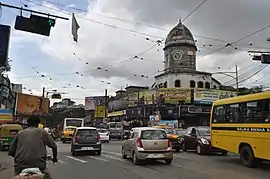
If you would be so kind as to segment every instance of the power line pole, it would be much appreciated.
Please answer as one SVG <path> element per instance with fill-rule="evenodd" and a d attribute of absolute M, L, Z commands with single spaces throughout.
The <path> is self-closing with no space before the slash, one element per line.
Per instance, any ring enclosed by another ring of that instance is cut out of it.
<path fill-rule="evenodd" d="M 235 65 L 236 70 L 235 75 L 236 73 L 236 83 L 237 93 L 238 95 L 239 89 L 239 81 L 238 77 L 239 79 L 238 74 L 238 67 L 239 66 Z"/>

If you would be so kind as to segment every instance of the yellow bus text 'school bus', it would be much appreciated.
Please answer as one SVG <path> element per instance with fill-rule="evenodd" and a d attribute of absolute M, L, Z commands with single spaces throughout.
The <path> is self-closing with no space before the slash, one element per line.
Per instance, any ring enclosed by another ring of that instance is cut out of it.
<path fill-rule="evenodd" d="M 270 154 L 269 150 L 270 146 L 270 92 L 263 92 L 259 93 L 241 96 L 218 100 L 213 103 L 212 108 L 210 120 L 211 130 L 211 142 L 214 147 L 220 148 L 231 152 L 240 154 L 240 159 L 243 165 L 249 167 L 253 167 L 257 166 L 262 163 L 263 160 L 270 160 Z"/>

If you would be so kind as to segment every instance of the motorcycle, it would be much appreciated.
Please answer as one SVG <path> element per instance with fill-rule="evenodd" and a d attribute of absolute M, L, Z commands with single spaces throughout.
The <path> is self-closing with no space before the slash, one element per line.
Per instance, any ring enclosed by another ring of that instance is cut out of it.
<path fill-rule="evenodd" d="M 44 178 L 44 174 L 41 172 L 39 168 L 27 168 L 23 170 L 22 170 L 20 174 L 12 178 L 15 179 L 42 179 Z M 52 161 L 52 158 L 49 154 L 47 157 L 47 161 Z"/>

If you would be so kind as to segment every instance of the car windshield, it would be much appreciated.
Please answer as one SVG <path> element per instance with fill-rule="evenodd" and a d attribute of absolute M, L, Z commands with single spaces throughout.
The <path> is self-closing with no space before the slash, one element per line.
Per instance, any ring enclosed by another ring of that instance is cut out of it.
<path fill-rule="evenodd" d="M 174 134 L 174 132 L 171 128 L 167 128 L 165 129 L 164 129 L 167 133 L 168 134 Z"/>
<path fill-rule="evenodd" d="M 107 133 L 107 130 L 105 129 L 98 129 L 96 130 L 100 133 Z"/>
<path fill-rule="evenodd" d="M 122 124 L 120 123 L 112 123 L 108 126 L 111 128 L 122 128 Z"/>
<path fill-rule="evenodd" d="M 66 120 L 66 126 L 83 127 L 82 126 L 82 120 L 74 119 L 70 119 Z"/>
<path fill-rule="evenodd" d="M 167 135 L 165 131 L 159 130 L 144 130 L 146 131 L 142 131 L 141 135 L 141 139 L 146 140 L 158 140 L 167 139 Z"/>
<path fill-rule="evenodd" d="M 200 136 L 210 136 L 210 128 L 198 128 L 198 132 Z"/>
<path fill-rule="evenodd" d="M 83 130 L 78 130 L 77 135 L 77 136 L 82 137 L 91 137 L 89 136 L 93 137 L 97 137 L 98 135 L 97 131 L 92 129 L 81 129 Z"/>
<path fill-rule="evenodd" d="M 74 128 L 67 128 L 64 130 L 69 131 L 74 131 L 76 129 Z"/>
<path fill-rule="evenodd" d="M 180 135 L 184 135 L 185 134 L 185 130 L 175 130 L 175 134 Z"/>

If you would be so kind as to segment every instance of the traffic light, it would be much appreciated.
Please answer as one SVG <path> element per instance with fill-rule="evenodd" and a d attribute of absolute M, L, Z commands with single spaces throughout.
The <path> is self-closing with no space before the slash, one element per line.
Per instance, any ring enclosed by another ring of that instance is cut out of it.
<path fill-rule="evenodd" d="M 8 56 L 9 45 L 10 37 L 11 28 L 10 26 L 2 25 L 0 23 L 0 67 L 5 67 L 7 66 Z"/>
<path fill-rule="evenodd" d="M 55 21 L 54 19 L 46 18 L 48 17 L 39 16 L 31 14 L 30 18 L 25 17 L 21 16 L 17 16 L 16 18 L 15 27 L 13 27 L 17 30 L 21 30 L 24 31 L 38 34 L 46 36 L 49 36 L 50 34 L 51 27 L 54 27 L 55 23 Z"/>

